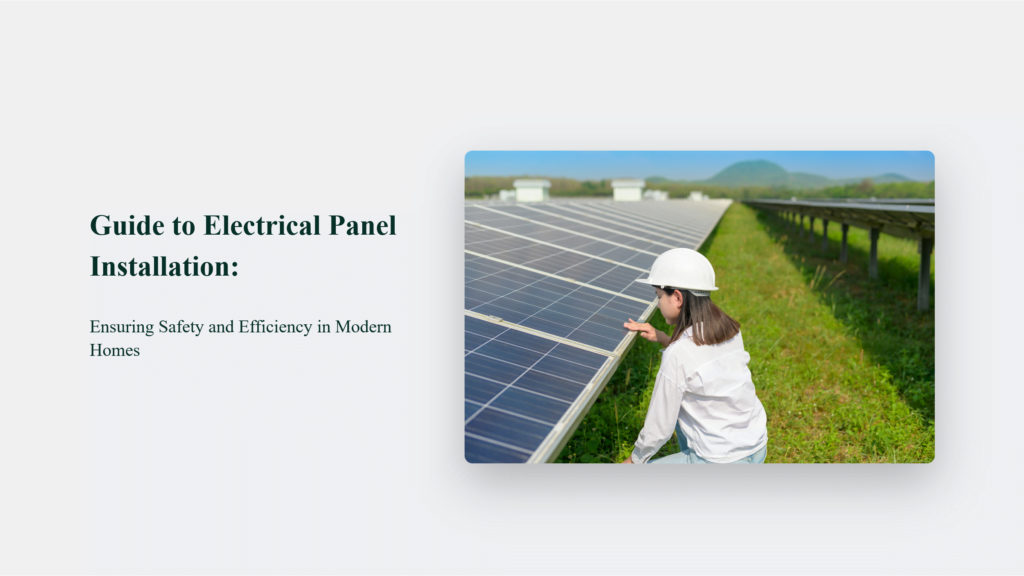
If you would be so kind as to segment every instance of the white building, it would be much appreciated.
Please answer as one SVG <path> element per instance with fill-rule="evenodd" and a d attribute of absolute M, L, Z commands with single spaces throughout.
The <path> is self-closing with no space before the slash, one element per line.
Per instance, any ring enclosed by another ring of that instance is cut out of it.
<path fill-rule="evenodd" d="M 548 201 L 551 184 L 549 180 L 533 179 L 518 179 L 513 182 L 516 194 L 515 199 L 519 202 L 535 202 Z"/>
<path fill-rule="evenodd" d="M 613 199 L 616 201 L 640 201 L 642 197 L 642 193 L 643 189 L 646 184 L 645 180 L 635 179 L 616 179 L 611 182 L 613 190 Z"/>
<path fill-rule="evenodd" d="M 689 197 L 690 200 L 697 201 L 701 201 L 706 200 L 709 198 L 700 191 L 691 191 Z"/>
<path fill-rule="evenodd" d="M 517 192 L 514 190 L 499 190 L 499 199 L 502 201 L 514 202 L 516 200 Z"/>
<path fill-rule="evenodd" d="M 643 200 L 661 201 L 665 201 L 669 199 L 669 194 L 667 191 L 655 190 L 646 190 L 643 194 Z"/>

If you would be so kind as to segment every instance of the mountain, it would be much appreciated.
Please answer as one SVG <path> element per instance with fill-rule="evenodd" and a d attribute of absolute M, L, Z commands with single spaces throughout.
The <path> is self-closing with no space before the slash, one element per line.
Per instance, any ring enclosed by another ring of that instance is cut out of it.
<path fill-rule="evenodd" d="M 709 184 L 732 188 L 747 187 L 761 187 L 797 189 L 819 189 L 831 186 L 860 183 L 864 178 L 831 179 L 820 175 L 800 172 L 789 172 L 777 164 L 762 160 L 736 162 L 708 179 L 694 182 L 680 182 L 692 184 Z M 911 180 L 897 173 L 888 173 L 869 178 L 876 184 L 896 182 L 907 182 Z M 650 183 L 662 183 L 671 181 L 658 176 L 646 179 Z"/>
<path fill-rule="evenodd" d="M 871 180 L 876 184 L 896 182 L 907 182 L 912 180 L 899 174 L 893 173 L 887 173 L 871 178 Z"/>
<path fill-rule="evenodd" d="M 836 183 L 836 181 L 830 179 L 819 175 L 807 173 L 794 172 L 789 174 L 789 179 L 788 188 L 797 189 L 811 189 L 827 187 Z"/>
<path fill-rule="evenodd" d="M 779 165 L 767 161 L 760 160 L 754 161 L 738 162 L 727 167 L 711 178 L 703 181 L 709 184 L 715 184 L 730 187 L 756 186 L 780 187 L 789 185 L 789 173 Z"/>

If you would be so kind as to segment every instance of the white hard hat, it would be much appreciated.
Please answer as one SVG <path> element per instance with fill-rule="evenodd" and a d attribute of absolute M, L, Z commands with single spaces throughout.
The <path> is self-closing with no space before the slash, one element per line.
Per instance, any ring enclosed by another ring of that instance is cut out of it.
<path fill-rule="evenodd" d="M 718 290 L 715 286 L 715 275 L 713 267 L 706 257 L 694 250 L 683 248 L 677 248 L 665 252 L 658 257 L 653 264 L 648 278 L 635 280 L 638 282 L 661 287 L 669 287 L 689 290 L 699 296 L 706 296 L 708 292 Z"/>

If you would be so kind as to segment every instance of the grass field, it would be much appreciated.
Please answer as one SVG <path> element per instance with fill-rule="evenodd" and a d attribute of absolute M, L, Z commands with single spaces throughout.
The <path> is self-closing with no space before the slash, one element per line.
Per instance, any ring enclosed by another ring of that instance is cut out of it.
<path fill-rule="evenodd" d="M 934 311 L 916 312 L 918 252 L 915 242 L 883 235 L 879 241 L 879 279 L 867 278 L 869 239 L 866 230 L 850 228 L 848 264 L 839 263 L 840 226 L 830 225 L 828 251 L 821 251 L 821 223 L 816 221 L 815 240 L 802 239 L 777 216 L 734 203 L 701 250 L 714 264 L 719 290 L 713 297 L 718 305 L 740 323 L 758 396 L 768 413 L 768 462 L 930 462 L 934 457 Z M 660 359 L 660 346 L 639 339 L 560 455 L 557 462 L 620 462 L 628 456 L 643 423 Z M 679 451 L 673 438 L 661 450 L 656 458 Z M 665 332 L 668 327 L 657 312 L 650 322 Z M 934 301 L 934 263 L 931 287 Z"/>

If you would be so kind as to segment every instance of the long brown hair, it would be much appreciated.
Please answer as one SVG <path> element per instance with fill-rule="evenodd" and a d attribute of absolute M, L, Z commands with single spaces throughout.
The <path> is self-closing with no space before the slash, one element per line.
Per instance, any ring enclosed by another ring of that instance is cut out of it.
<path fill-rule="evenodd" d="M 739 333 L 741 324 L 720 310 L 711 300 L 710 296 L 695 296 L 688 290 L 679 290 L 683 300 L 682 308 L 669 344 L 673 343 L 682 335 L 685 330 L 694 326 L 701 326 L 703 329 L 693 328 L 691 337 L 696 345 L 712 345 L 728 341 Z M 670 287 L 661 287 L 669 295 L 678 289 Z"/>

